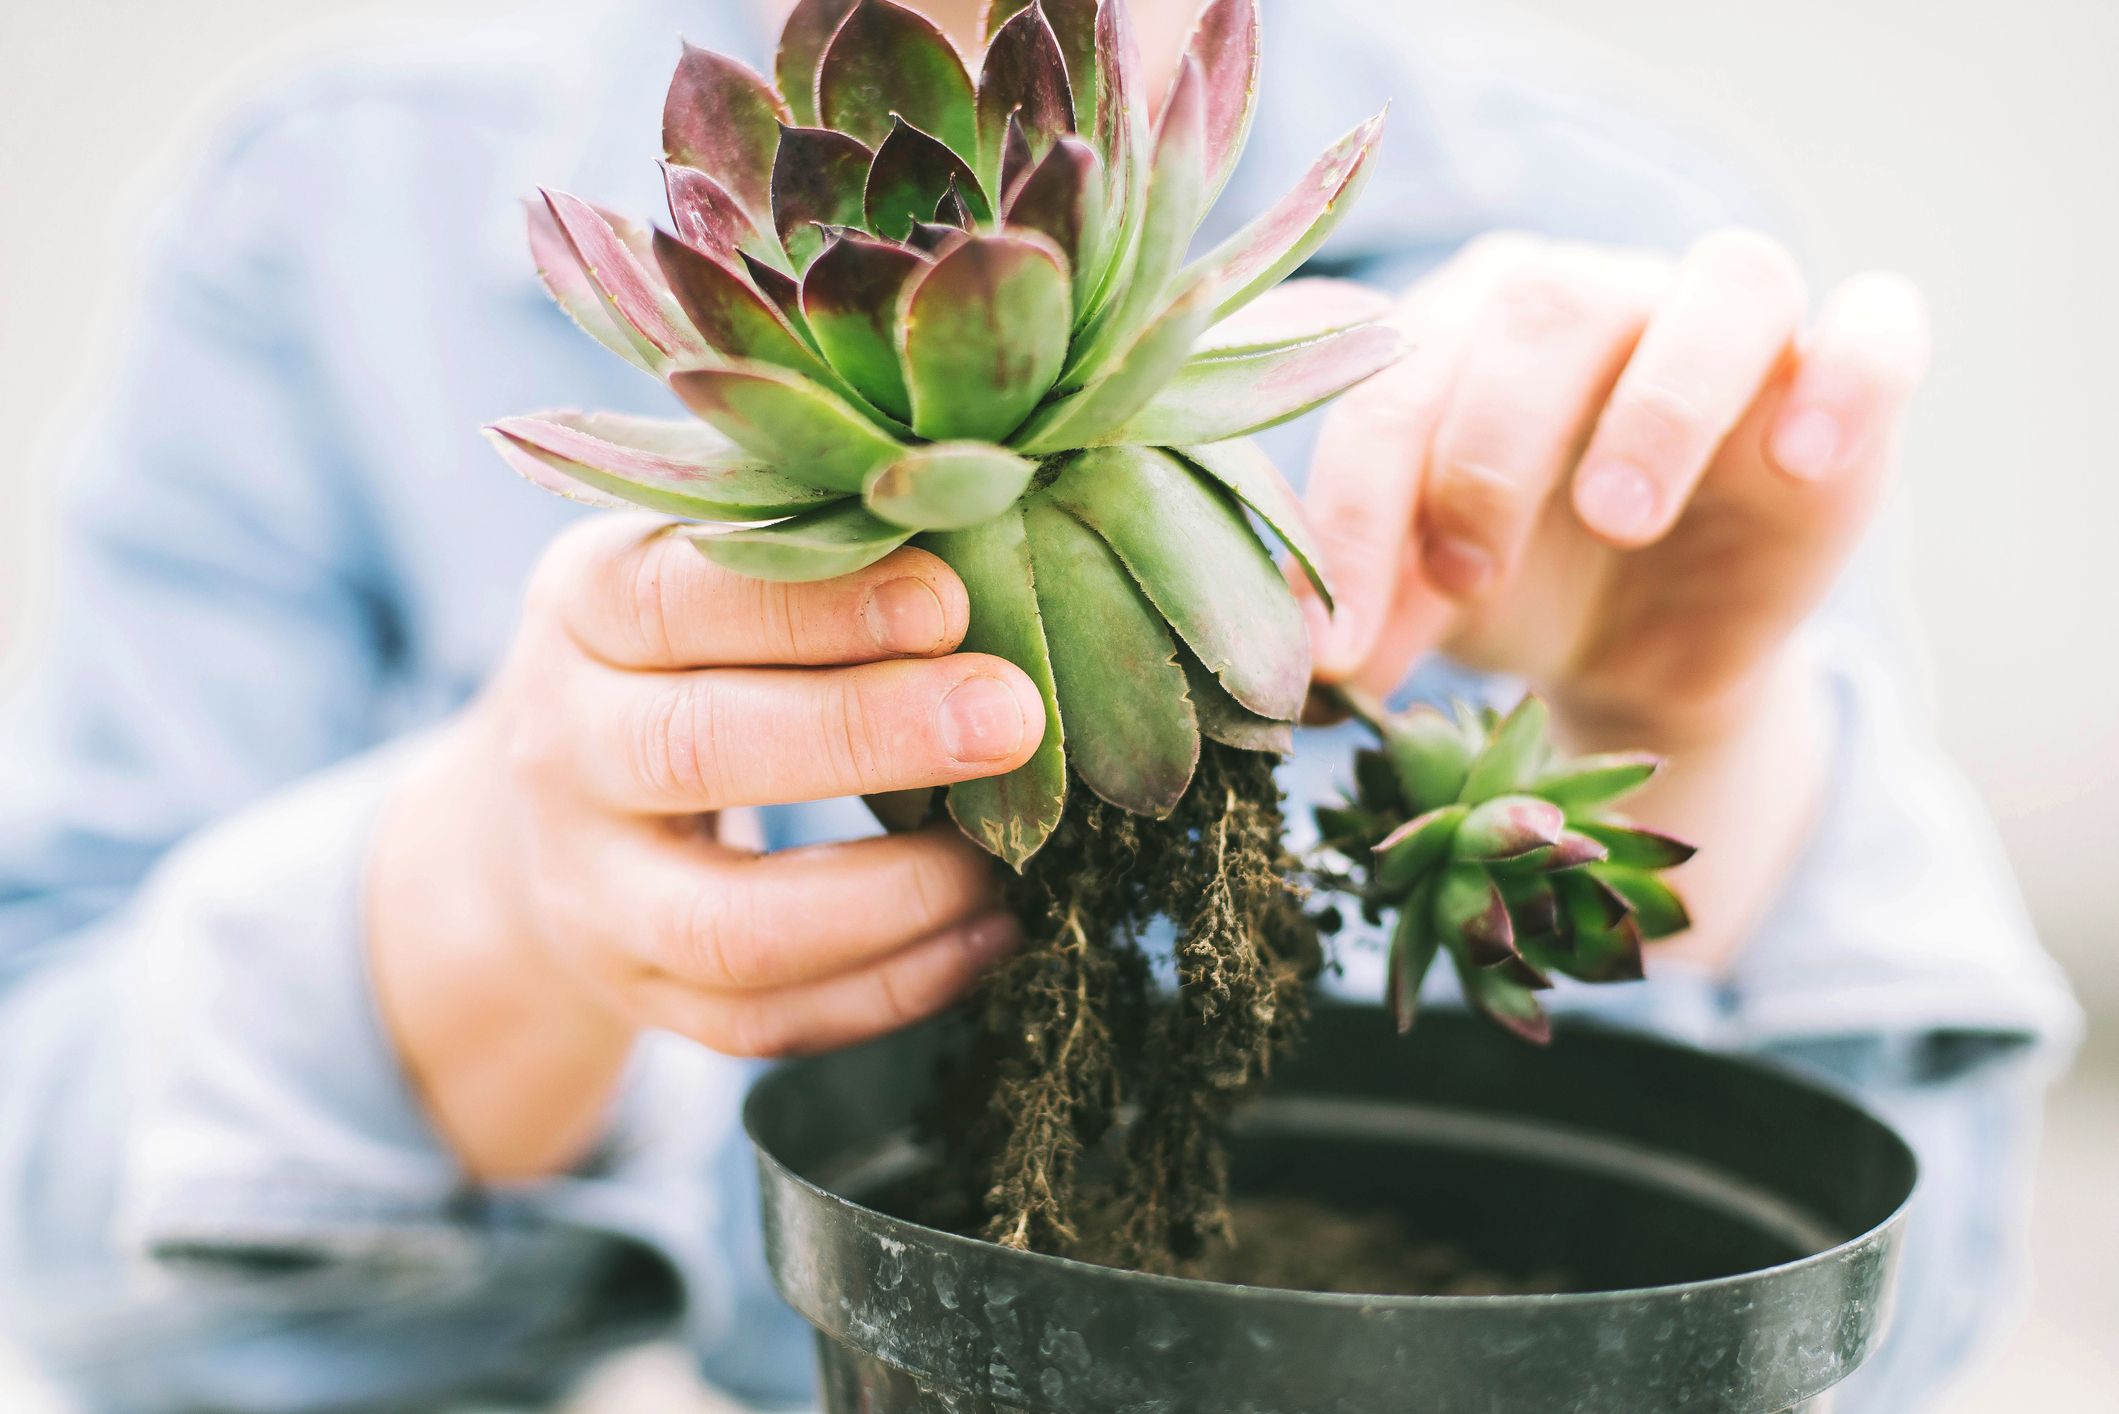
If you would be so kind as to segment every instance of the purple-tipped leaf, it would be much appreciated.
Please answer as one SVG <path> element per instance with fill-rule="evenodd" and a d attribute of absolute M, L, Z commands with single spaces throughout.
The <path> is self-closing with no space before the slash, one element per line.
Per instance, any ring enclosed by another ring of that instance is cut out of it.
<path fill-rule="evenodd" d="M 596 506 L 639 506 L 670 515 L 708 521 L 762 521 L 814 508 L 837 493 L 805 483 L 741 451 L 723 435 L 690 419 L 669 421 L 621 415 L 557 412 L 503 419 L 484 430 L 511 468 L 546 490 Z"/>
<path fill-rule="evenodd" d="M 800 305 L 800 282 L 793 276 L 747 251 L 741 251 L 739 256 L 743 272 L 750 282 L 781 314 L 788 324 L 804 342 L 814 348 L 814 340 L 809 334 Z"/>
<path fill-rule="evenodd" d="M 1187 53 L 1200 66 L 1205 82 L 1205 121 L 1206 207 L 1210 207 L 1227 182 L 1246 143 L 1255 107 L 1260 60 L 1258 0 L 1211 0 L 1199 16 Z"/>
<path fill-rule="evenodd" d="M 1094 35 L 1095 102 L 1086 106 L 1081 99 L 1082 85 L 1076 77 L 1076 108 L 1105 164 L 1107 237 L 1090 294 L 1076 318 L 1084 326 L 1107 308 L 1111 299 L 1125 287 L 1134 257 L 1149 180 L 1149 113 L 1139 76 L 1141 62 L 1129 15 L 1124 3 L 1104 3 L 1097 5 Z"/>
<path fill-rule="evenodd" d="M 1457 834 L 1454 847 L 1456 858 L 1484 863 L 1506 862 L 1554 845 L 1565 830 L 1565 813 L 1551 802 L 1529 795 L 1504 795 L 1487 800 L 1471 810 Z"/>
<path fill-rule="evenodd" d="M 1029 453 L 1044 454 L 1092 445 L 1146 405 L 1184 363 L 1209 311 L 1208 290 L 1197 287 L 1171 304 L 1139 336 L 1132 347 L 1108 362 L 1097 381 L 1040 409 L 1017 435 L 1016 444 Z"/>
<path fill-rule="evenodd" d="M 1301 613 L 1266 549 L 1232 501 L 1186 465 L 1158 449 L 1127 447 L 1085 451 L 1070 459 L 1045 494 L 1096 530 L 1114 548 L 1150 600 L 1191 650 L 1242 706 L 1262 716 L 1293 721 L 1304 703 L 1309 673 L 1309 647 Z"/>
<path fill-rule="evenodd" d="M 1439 877 L 1435 908 L 1436 923 L 1446 936 L 1460 938 L 1472 963 L 1485 968 L 1504 961 L 1515 953 L 1513 925 L 1507 905 L 1496 883 L 1483 866 L 1471 863 L 1450 864 Z"/>
<path fill-rule="evenodd" d="M 801 305 L 813 336 L 827 360 L 868 400 L 900 421 L 910 419 L 911 409 L 897 350 L 896 323 L 902 293 L 908 281 L 927 264 L 918 253 L 848 231 L 839 235 L 809 267 L 802 284 Z"/>
<path fill-rule="evenodd" d="M 1172 445 L 1213 442 L 1252 434 L 1306 413 L 1386 368 L 1400 357 L 1404 346 L 1395 330 L 1370 324 L 1289 349 L 1263 353 L 1194 356 L 1143 410 L 1104 436 L 1103 442 Z"/>
<path fill-rule="evenodd" d="M 1074 275 L 1074 297 L 1078 307 L 1085 294 L 1085 275 L 1093 266 L 1092 254 L 1101 243 L 1104 210 L 1100 162 L 1094 151 L 1078 139 L 1066 138 L 1053 145 L 1010 192 L 1003 214 L 1008 227 L 1036 231 L 1054 242 L 1066 256 Z"/>
<path fill-rule="evenodd" d="M 1268 455 L 1252 441 L 1237 439 L 1215 443 L 1175 448 L 1178 454 L 1223 484 L 1285 544 L 1329 610 L 1334 601 L 1314 534 L 1301 500 Z"/>
<path fill-rule="evenodd" d="M 797 269 L 804 269 L 822 247 L 824 237 L 819 227 L 860 225 L 864 218 L 864 195 L 875 153 L 849 135 L 818 128 L 789 128 L 783 133 L 771 180 L 771 210 L 774 229 Z"/>
<path fill-rule="evenodd" d="M 1393 829 L 1374 848 L 1374 875 L 1376 883 L 1385 890 L 1400 893 L 1449 856 L 1453 838 L 1467 815 L 1467 807 L 1451 804 L 1428 812 Z"/>
<path fill-rule="evenodd" d="M 548 201 L 537 199 L 525 203 L 528 243 L 539 278 L 555 302 L 575 324 L 602 345 L 649 374 L 659 374 L 668 357 L 621 318 L 601 290 L 562 229 Z"/>
<path fill-rule="evenodd" d="M 1610 853 L 1603 844 L 1575 830 L 1568 830 L 1563 833 L 1550 852 L 1537 862 L 1538 869 L 1548 873 L 1560 873 L 1577 869 L 1607 859 Z"/>
<path fill-rule="evenodd" d="M 1352 205 L 1373 164 L 1371 160 L 1384 120 L 1380 113 L 1352 131 L 1319 159 L 1293 190 L 1242 230 L 1199 260 L 1195 266 L 1221 289 L 1220 313 L 1226 316 L 1282 281 L 1320 247 Z"/>
<path fill-rule="evenodd" d="M 829 374 L 813 350 L 803 341 L 780 310 L 742 274 L 659 230 L 655 235 L 655 256 L 678 302 L 711 348 L 723 358 L 760 361 L 828 380 Z"/>
<path fill-rule="evenodd" d="M 1504 886 L 1519 945 L 1527 939 L 1551 939 L 1561 931 L 1563 920 L 1559 898 L 1549 881 L 1536 878 L 1525 881 L 1513 881 Z"/>
<path fill-rule="evenodd" d="M 1205 82 L 1197 63 L 1186 59 L 1157 128 L 1152 162 L 1154 179 L 1147 191 L 1126 283 L 1069 365 L 1068 382 L 1091 379 L 1105 358 L 1129 346 L 1164 305 L 1204 209 Z"/>
<path fill-rule="evenodd" d="M 1382 319 L 1391 312 L 1394 302 L 1389 294 L 1357 281 L 1323 277 L 1292 278 L 1251 304 L 1210 326 L 1200 341 L 1200 352 L 1230 353 L 1263 352 L 1305 343 Z"/>
<path fill-rule="evenodd" d="M 775 53 L 775 75 L 778 87 L 797 123 L 815 128 L 820 121 L 816 98 L 818 78 L 824 55 L 836 31 L 855 7 L 859 0 L 799 0 L 785 24 Z"/>
<path fill-rule="evenodd" d="M 664 153 L 671 161 L 703 171 L 762 223 L 771 215 L 770 185 L 781 125 L 791 117 L 770 84 L 752 70 L 728 57 L 686 43 L 666 97 L 663 119 Z"/>
<path fill-rule="evenodd" d="M 931 443 L 907 449 L 902 455 L 872 472 L 863 493 L 869 509 L 886 520 L 917 530 L 953 530 L 975 525 L 1003 512 L 1022 495 L 1035 471 L 1035 464 L 987 442 Z"/>
<path fill-rule="evenodd" d="M 1649 871 L 1606 864 L 1591 869 L 1590 875 L 1622 899 L 1634 918 L 1641 933 L 1646 939 L 1659 939 L 1683 932 L 1691 926 L 1689 912 L 1681 898 L 1667 883 Z"/>
<path fill-rule="evenodd" d="M 969 165 L 947 145 L 901 119 L 895 119 L 877 151 L 866 180 L 863 201 L 866 226 L 881 237 L 902 241 L 916 223 L 929 221 L 951 191 L 956 191 L 973 213 L 983 220 L 992 214 L 987 199 Z"/>
<path fill-rule="evenodd" d="M 622 231 L 591 205 L 563 192 L 543 191 L 547 208 L 580 270 L 596 292 L 610 322 L 626 336 L 650 371 L 661 372 L 670 362 L 692 360 L 706 354 L 707 346 L 662 277 L 643 263 Z M 532 222 L 533 245 L 538 239 L 537 222 Z"/>
<path fill-rule="evenodd" d="M 1011 205 L 1022 183 L 1030 174 L 1039 159 L 1019 121 L 1012 116 L 1008 123 L 1003 143 L 997 191 L 1001 194 L 1003 212 Z"/>
<path fill-rule="evenodd" d="M 716 255 L 726 263 L 749 255 L 778 266 L 786 262 L 780 241 L 759 228 L 742 204 L 709 176 L 696 169 L 666 160 L 662 165 L 673 231 L 684 243 Z"/>
<path fill-rule="evenodd" d="M 1039 688 L 1046 711 L 1045 732 L 1030 762 L 1004 775 L 956 784 L 949 791 L 950 815 L 973 841 L 1020 870 L 1058 825 L 1067 792 L 1066 729 L 1055 692 L 1050 653 L 1037 597 L 1023 515 L 1019 507 L 969 529 L 923 535 L 920 544 L 950 564 L 981 611 L 972 615 L 961 649 L 1003 657 L 1022 669 Z"/>
<path fill-rule="evenodd" d="M 875 562 L 902 545 L 912 532 L 878 519 L 856 502 L 843 501 L 766 526 L 693 533 L 690 538 L 709 560 L 751 578 L 792 582 L 810 582 L 850 574 Z"/>
<path fill-rule="evenodd" d="M 907 285 L 900 324 L 900 345 L 916 433 L 935 440 L 1006 440 L 1051 388 L 1065 355 L 1070 310 L 1068 277 L 1063 256 L 1043 238 L 1019 234 L 966 237 Z"/>
<path fill-rule="evenodd" d="M 846 132 L 873 147 L 885 141 L 896 116 L 941 140 L 968 162 L 977 158 L 977 109 L 972 83 L 959 55 L 944 34 L 922 15 L 888 0 L 862 0 L 834 34 L 819 71 L 818 96 L 823 125 Z"/>
<path fill-rule="evenodd" d="M 1041 9 L 1033 5 L 1010 19 L 995 36 L 985 56 L 978 85 L 979 169 L 996 190 L 1001 190 L 1002 156 L 1012 128 L 1020 128 L 1034 156 L 1042 154 L 1060 137 L 1077 129 L 1066 63 L 1055 34 Z"/>
<path fill-rule="evenodd" d="M 671 387 L 692 411 L 759 458 L 781 468 L 799 468 L 803 478 L 844 493 L 859 493 L 871 472 L 900 455 L 902 446 L 877 428 L 872 421 L 831 392 L 791 372 L 767 364 L 753 363 L 677 372 L 670 377 Z"/>
<path fill-rule="evenodd" d="M 1477 1010 L 1491 1021 L 1522 1040 L 1537 1045 L 1550 1043 L 1553 1025 L 1532 990 L 1513 978 L 1495 969 L 1471 964 L 1463 956 L 1453 953 L 1453 960 L 1466 997 Z"/>
<path fill-rule="evenodd" d="M 1032 556 L 1034 582 L 1051 658 L 1058 700 L 1071 742 L 1070 763 L 1096 795 L 1130 812 L 1162 818 L 1176 805 L 1190 783 L 1200 750 L 1198 722 L 1169 630 L 1108 546 L 1092 530 L 1042 496 L 1025 503 L 1023 515 Z"/>
<path fill-rule="evenodd" d="M 1541 768 L 1548 738 L 1549 713 L 1542 699 L 1528 694 L 1506 715 L 1472 765 L 1461 794 L 1465 800 L 1476 802 L 1520 790 Z"/>
<path fill-rule="evenodd" d="M 1696 852 L 1696 847 L 1663 833 L 1639 827 L 1610 822 L 1582 821 L 1575 828 L 1606 847 L 1611 864 L 1630 868 L 1654 870 L 1675 867 L 1691 859 Z"/>
<path fill-rule="evenodd" d="M 1534 780 L 1529 789 L 1575 814 L 1616 800 L 1644 785 L 1660 768 L 1663 759 L 1650 753 L 1626 752 L 1584 757 L 1565 762 Z"/>

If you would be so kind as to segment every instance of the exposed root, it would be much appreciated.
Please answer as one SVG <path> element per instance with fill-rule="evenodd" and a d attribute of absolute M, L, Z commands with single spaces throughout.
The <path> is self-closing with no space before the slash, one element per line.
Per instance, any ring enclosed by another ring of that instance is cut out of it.
<path fill-rule="evenodd" d="M 1304 915 L 1282 842 L 1282 814 L 1270 757 L 1208 743 L 1190 791 L 1169 819 L 1154 822 L 1108 807 L 1077 782 L 1061 825 L 1017 885 L 1016 906 L 1025 923 L 1026 945 L 993 973 L 976 1006 L 977 1037 L 949 1090 L 954 1100 L 940 1124 L 949 1169 L 962 1177 L 987 1238 L 1007 1245 L 1171 1271 L 1197 1258 L 1230 1234 L 1222 1125 L 1235 1102 L 1292 1042 L 1306 1015 L 1304 988 L 1322 958 L 1314 927 Z M 1141 939 L 1156 918 L 1168 918 L 1176 928 L 1175 991 L 1158 992 Z M 1138 1107 L 1122 1134 L 1117 1125 L 1122 1107 Z"/>

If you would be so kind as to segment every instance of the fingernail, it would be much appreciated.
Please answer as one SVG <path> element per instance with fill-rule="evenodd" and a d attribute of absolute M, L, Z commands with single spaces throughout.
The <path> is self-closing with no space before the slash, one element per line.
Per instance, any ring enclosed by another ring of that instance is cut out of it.
<path fill-rule="evenodd" d="M 874 642 L 885 652 L 903 654 L 927 654 L 942 646 L 947 632 L 946 614 L 939 596 L 924 580 L 905 576 L 879 584 L 872 589 L 861 607 L 862 618 Z"/>
<path fill-rule="evenodd" d="M 1430 535 L 1424 538 L 1422 548 L 1422 572 L 1431 583 L 1444 592 L 1457 597 L 1469 597 L 1481 593 L 1493 580 L 1496 570 L 1494 558 L 1484 547 L 1460 537 L 1449 535 Z"/>
<path fill-rule="evenodd" d="M 1652 533 L 1656 526 L 1658 509 L 1655 483 L 1641 468 L 1626 462 L 1609 462 L 1586 468 L 1576 483 L 1574 501 L 1577 514 L 1590 529 L 1614 538 L 1631 539 Z"/>
<path fill-rule="evenodd" d="M 1776 462 L 1788 473 L 1800 479 L 1813 481 L 1825 479 L 1837 468 L 1842 439 L 1838 421 L 1829 413 L 1813 408 L 1793 412 L 1782 419 L 1775 429 L 1771 441 L 1771 452 Z"/>
<path fill-rule="evenodd" d="M 939 707 L 939 729 L 945 749 L 958 761 L 981 762 L 1009 758 L 1020 749 L 1027 725 L 1013 690 L 1003 681 L 986 675 L 966 678 L 945 697 Z"/>
<path fill-rule="evenodd" d="M 1004 912 L 995 912 L 981 917 L 966 925 L 960 932 L 959 937 L 964 950 L 982 963 L 995 959 L 1017 946 L 1021 935 L 1020 926 L 1013 916 Z"/>

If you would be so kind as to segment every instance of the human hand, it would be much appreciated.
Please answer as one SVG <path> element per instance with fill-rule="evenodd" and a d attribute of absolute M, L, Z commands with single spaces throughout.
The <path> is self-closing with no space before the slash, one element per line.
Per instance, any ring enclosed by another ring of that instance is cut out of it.
<path fill-rule="evenodd" d="M 1470 666 L 1522 676 L 1551 701 L 1561 731 L 1577 744 L 1678 750 L 1735 736 L 1785 657 L 1793 631 L 1824 594 L 1868 520 L 1895 462 L 1903 413 L 1929 357 L 1919 294 L 1896 275 L 1859 275 L 1833 291 L 1804 330 L 1808 303 L 1793 260 L 1765 237 L 1733 230 L 1704 238 L 1680 260 L 1508 235 L 1482 240 L 1407 295 L 1397 317 L 1414 347 L 1405 360 L 1343 399 L 1324 424 L 1308 498 L 1340 604 L 1330 620 L 1312 599 L 1318 678 L 1388 693 L 1420 654 L 1439 646 Z"/>
<path fill-rule="evenodd" d="M 549 1168 L 600 1114 L 634 1034 L 647 1027 L 677 1032 L 730 1055 L 776 1055 L 844 1045 L 921 1019 L 951 1002 L 1016 936 L 989 859 L 951 827 L 763 855 L 730 842 L 714 817 L 742 807 L 938 785 L 1014 769 L 1034 751 L 1045 725 L 1039 693 L 1012 663 L 953 651 L 968 623 L 965 590 L 939 558 L 908 548 L 841 580 L 809 584 L 762 583 L 713 566 L 682 538 L 643 517 L 609 517 L 562 535 L 534 575 L 517 641 L 487 691 L 445 734 L 383 817 L 370 884 L 370 939 L 387 1014 L 430 1106 L 476 1171 L 507 1173 Z"/>

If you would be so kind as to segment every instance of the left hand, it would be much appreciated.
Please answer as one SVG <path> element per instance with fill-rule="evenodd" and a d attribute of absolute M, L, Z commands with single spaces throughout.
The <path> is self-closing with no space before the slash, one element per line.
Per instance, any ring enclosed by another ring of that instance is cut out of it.
<path fill-rule="evenodd" d="M 1323 427 L 1307 499 L 1340 602 L 1331 619 L 1311 600 L 1318 677 L 1388 694 L 1422 653 L 1440 647 L 1471 667 L 1523 676 L 1548 699 L 1573 745 L 1679 751 L 1740 736 L 1749 704 L 1764 701 L 1796 627 L 1823 597 L 1865 526 L 1895 464 L 1905 408 L 1928 363 L 1927 323 L 1917 291 L 1897 275 L 1862 274 L 1837 287 L 1812 314 L 1793 259 L 1777 244 L 1750 231 L 1710 234 L 1679 259 L 1505 235 L 1484 239 L 1408 293 L 1397 317 L 1413 348 L 1405 360 L 1343 399 Z"/>

